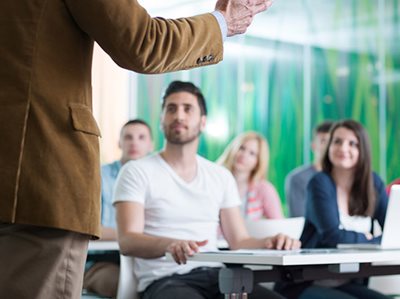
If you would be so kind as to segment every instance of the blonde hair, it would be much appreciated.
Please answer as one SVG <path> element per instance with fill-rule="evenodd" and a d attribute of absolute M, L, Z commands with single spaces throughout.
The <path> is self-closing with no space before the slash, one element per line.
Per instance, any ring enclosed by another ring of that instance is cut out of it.
<path fill-rule="evenodd" d="M 267 140 L 263 136 L 258 133 L 251 131 L 245 132 L 239 135 L 227 146 L 222 155 L 218 158 L 217 163 L 224 166 L 232 172 L 233 172 L 234 164 L 236 156 L 239 151 L 240 147 L 246 142 L 250 140 L 257 140 L 259 145 L 258 158 L 257 164 L 250 174 L 249 182 L 253 182 L 259 180 L 266 179 L 268 171 L 269 161 L 269 146 Z"/>

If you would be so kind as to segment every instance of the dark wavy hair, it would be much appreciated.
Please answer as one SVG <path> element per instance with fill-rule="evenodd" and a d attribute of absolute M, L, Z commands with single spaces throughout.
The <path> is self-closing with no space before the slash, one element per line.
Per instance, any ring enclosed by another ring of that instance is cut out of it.
<path fill-rule="evenodd" d="M 375 210 L 376 196 L 372 175 L 371 156 L 371 148 L 368 134 L 364 127 L 359 122 L 349 119 L 346 120 L 338 121 L 331 127 L 330 136 L 325 154 L 322 161 L 322 170 L 330 174 L 332 173 L 333 166 L 329 158 L 329 149 L 331 145 L 335 131 L 340 128 L 345 128 L 354 132 L 358 140 L 359 158 L 355 168 L 354 179 L 350 193 L 349 210 L 349 215 L 372 216 Z"/>
<path fill-rule="evenodd" d="M 200 89 L 192 83 L 190 82 L 176 81 L 172 81 L 169 85 L 165 91 L 165 92 L 162 98 L 162 109 L 164 109 L 165 103 L 165 99 L 170 95 L 174 93 L 182 92 L 186 92 L 190 93 L 196 97 L 201 111 L 201 115 L 207 115 L 207 108 L 206 104 L 205 99 Z"/>

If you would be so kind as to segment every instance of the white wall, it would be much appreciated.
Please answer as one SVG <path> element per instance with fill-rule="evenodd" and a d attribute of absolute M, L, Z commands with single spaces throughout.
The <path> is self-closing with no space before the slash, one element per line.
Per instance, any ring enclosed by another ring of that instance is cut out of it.
<path fill-rule="evenodd" d="M 129 119 L 129 72 L 117 66 L 107 54 L 96 44 L 94 51 L 92 74 L 93 94 L 93 112 L 102 133 L 102 138 L 100 139 L 101 153 L 101 163 L 107 163 L 120 158 L 120 152 L 118 148 L 118 141 L 120 128 Z"/>

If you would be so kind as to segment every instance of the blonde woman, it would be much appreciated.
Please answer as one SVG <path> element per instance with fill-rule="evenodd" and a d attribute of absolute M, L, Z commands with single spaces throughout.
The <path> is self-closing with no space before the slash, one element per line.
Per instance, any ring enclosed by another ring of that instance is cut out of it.
<path fill-rule="evenodd" d="M 245 132 L 235 138 L 228 146 L 217 161 L 231 171 L 236 181 L 242 201 L 242 213 L 244 217 L 253 220 L 257 220 L 261 218 L 267 218 L 271 219 L 278 218 L 283 218 L 283 215 L 280 198 L 274 186 L 266 180 L 269 161 L 269 148 L 266 139 L 256 132 Z"/>

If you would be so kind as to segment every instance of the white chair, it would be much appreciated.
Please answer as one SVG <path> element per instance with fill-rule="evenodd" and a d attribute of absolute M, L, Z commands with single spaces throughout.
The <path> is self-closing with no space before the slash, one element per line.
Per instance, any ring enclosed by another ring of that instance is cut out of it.
<path fill-rule="evenodd" d="M 392 298 L 400 298 L 400 275 L 392 275 L 390 276 L 382 276 L 370 277 L 369 282 L 369 287 L 384 294 L 389 295 L 394 297 Z M 392 264 L 398 264 L 398 262 L 394 263 Z"/>
<path fill-rule="evenodd" d="M 120 257 L 120 273 L 117 294 L 117 299 L 139 299 L 138 293 L 137 289 L 138 281 L 133 271 L 134 261 L 134 257 L 129 256 L 125 256 L 121 254 Z"/>
<path fill-rule="evenodd" d="M 261 238 L 266 237 L 273 236 L 279 233 L 285 234 L 293 238 L 298 239 L 300 238 L 304 225 L 305 220 L 304 217 L 292 217 L 294 218 L 272 219 L 268 219 L 252 220 L 246 219 L 245 222 L 247 229 L 249 233 L 252 237 Z"/>

